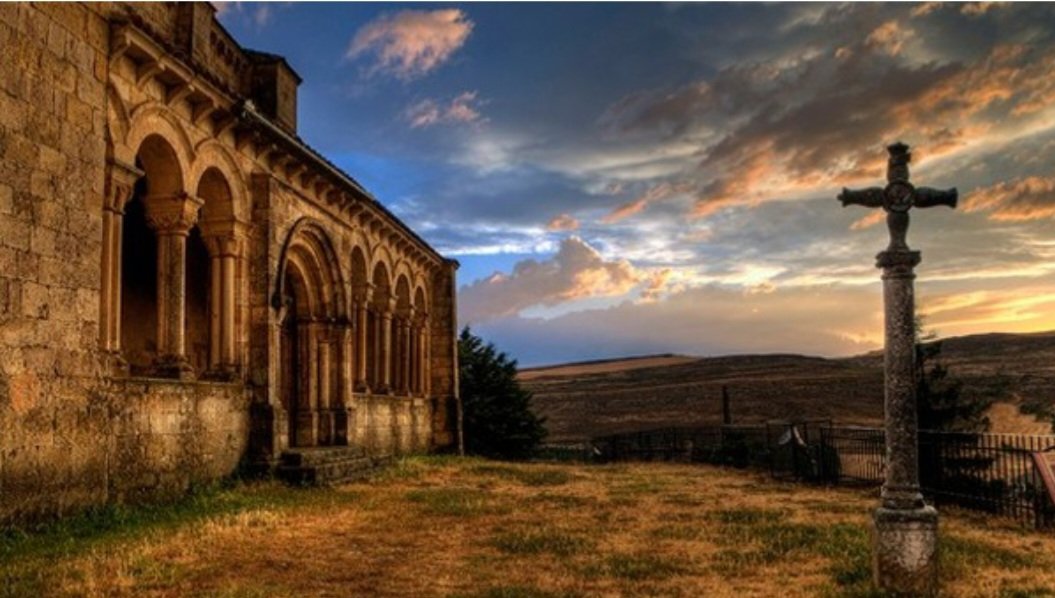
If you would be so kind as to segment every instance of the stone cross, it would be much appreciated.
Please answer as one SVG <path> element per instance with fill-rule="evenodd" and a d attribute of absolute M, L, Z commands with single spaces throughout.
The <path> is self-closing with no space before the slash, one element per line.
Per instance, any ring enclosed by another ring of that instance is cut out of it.
<path fill-rule="evenodd" d="M 873 575 L 877 586 L 900 595 L 933 596 L 937 590 L 937 511 L 924 503 L 919 484 L 915 358 L 914 267 L 920 263 L 920 253 L 909 248 L 906 241 L 910 208 L 944 205 L 955 208 L 957 201 L 957 191 L 914 187 L 909 181 L 910 147 L 899 142 L 888 147 L 889 157 L 886 187 L 857 190 L 844 189 L 838 198 L 843 206 L 856 205 L 884 209 L 891 238 L 888 247 L 877 255 L 877 267 L 883 269 L 885 324 L 885 421 L 887 456 L 886 475 L 882 490 L 881 505 L 875 513 Z"/>

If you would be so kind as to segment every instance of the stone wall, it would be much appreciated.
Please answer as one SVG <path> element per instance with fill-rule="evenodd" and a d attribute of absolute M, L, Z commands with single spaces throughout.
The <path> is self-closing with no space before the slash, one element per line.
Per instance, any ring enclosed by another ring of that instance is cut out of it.
<path fill-rule="evenodd" d="M 71 4 L 34 5 L 13 3 L 0 5 L 0 167 L 0 520 L 11 514 L 63 509 L 101 501 L 106 495 L 106 460 L 101 431 L 107 428 L 109 409 L 96 390 L 97 368 L 99 261 L 104 166 L 105 87 L 108 34 L 107 24 L 89 7 Z"/>

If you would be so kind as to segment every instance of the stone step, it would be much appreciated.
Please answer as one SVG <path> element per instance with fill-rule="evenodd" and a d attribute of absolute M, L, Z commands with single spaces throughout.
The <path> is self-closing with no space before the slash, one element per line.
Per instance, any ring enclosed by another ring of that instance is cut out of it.
<path fill-rule="evenodd" d="M 280 463 L 276 470 L 276 476 L 290 484 L 304 485 L 325 484 L 336 484 L 365 478 L 388 459 L 382 457 L 368 456 L 361 447 L 321 447 L 289 450 L 282 453 Z"/>

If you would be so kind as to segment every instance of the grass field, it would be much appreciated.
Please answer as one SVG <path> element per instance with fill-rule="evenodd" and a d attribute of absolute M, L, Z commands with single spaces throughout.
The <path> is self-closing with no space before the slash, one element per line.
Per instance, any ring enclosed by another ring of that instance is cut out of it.
<path fill-rule="evenodd" d="M 876 596 L 869 586 L 867 515 L 876 500 L 867 492 L 784 485 L 754 474 L 705 467 L 664 464 L 597 466 L 505 463 L 453 458 L 411 458 L 399 462 L 372 480 L 332 489 L 292 489 L 268 482 L 206 490 L 178 503 L 148 509 L 106 510 L 28 534 L 11 532 L 0 537 L 0 596 L 418 596 L 520 598 L 594 596 Z M 942 535 L 944 596 L 1055 596 L 1055 536 L 944 512 Z"/>

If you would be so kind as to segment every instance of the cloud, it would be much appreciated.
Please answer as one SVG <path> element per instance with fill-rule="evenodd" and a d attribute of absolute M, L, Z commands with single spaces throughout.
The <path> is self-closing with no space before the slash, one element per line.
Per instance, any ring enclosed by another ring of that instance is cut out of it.
<path fill-rule="evenodd" d="M 439 124 L 468 123 L 482 122 L 483 118 L 479 110 L 480 103 L 477 99 L 477 91 L 467 91 L 462 93 L 445 103 L 432 99 L 424 99 L 409 106 L 404 112 L 404 119 L 410 124 L 411 128 L 424 128 Z"/>
<path fill-rule="evenodd" d="M 962 14 L 970 16 L 981 16 L 1004 3 L 998 2 L 983 1 L 985 2 L 967 2 L 962 5 L 960 10 Z"/>
<path fill-rule="evenodd" d="M 1032 176 L 1024 178 L 1002 182 L 975 190 L 966 197 L 963 203 L 963 209 L 968 212 L 986 212 L 989 219 L 997 221 L 1024 221 L 1055 218 L 1055 177 L 1045 177 Z"/>
<path fill-rule="evenodd" d="M 850 227 L 851 230 L 865 230 L 885 221 L 886 219 L 886 212 L 881 210 L 873 210 L 866 215 L 853 222 Z"/>
<path fill-rule="evenodd" d="M 560 214 L 549 221 L 546 227 L 548 231 L 554 232 L 573 231 L 578 229 L 580 225 L 579 221 L 570 215 L 568 214 Z"/>
<path fill-rule="evenodd" d="M 601 219 L 604 224 L 613 224 L 639 213 L 646 209 L 652 203 L 674 196 L 689 193 L 693 190 L 693 185 L 686 183 L 675 183 L 665 182 L 649 187 L 646 192 L 632 200 L 619 206 Z"/>
<path fill-rule="evenodd" d="M 607 261 L 598 252 L 579 237 L 571 236 L 562 241 L 556 254 L 547 261 L 525 260 L 517 263 L 509 275 L 498 273 L 465 286 L 459 292 L 459 302 L 464 320 L 474 323 L 504 316 L 514 315 L 528 308 L 539 306 L 547 307 L 574 300 L 624 295 L 645 279 L 646 274 L 635 268 L 626 260 Z"/>
<path fill-rule="evenodd" d="M 920 17 L 928 15 L 938 10 L 944 6 L 943 2 L 931 1 L 929 2 L 924 2 L 917 5 L 909 12 L 912 17 Z"/>
<path fill-rule="evenodd" d="M 880 49 L 892 56 L 898 55 L 907 40 L 915 31 L 902 27 L 895 19 L 884 23 L 872 31 L 866 39 L 866 45 Z"/>
<path fill-rule="evenodd" d="M 403 80 L 410 80 L 424 75 L 448 61 L 455 52 L 464 45 L 475 25 L 463 11 L 458 9 L 429 10 L 406 10 L 393 14 L 383 15 L 361 27 L 354 36 L 346 53 L 346 58 L 355 59 L 368 54 L 375 55 L 375 61 L 368 72 L 389 74 Z"/>
<path fill-rule="evenodd" d="M 952 59 L 937 60 L 934 31 L 915 32 L 890 17 L 871 27 L 869 36 L 857 41 L 837 30 L 826 41 L 814 40 L 813 50 L 791 57 L 782 53 L 757 62 L 733 62 L 709 78 L 676 88 L 636 91 L 610 106 L 600 120 L 612 137 L 641 148 L 696 146 L 695 163 L 683 161 L 676 177 L 695 181 L 700 193 L 691 215 L 704 219 L 732 206 L 756 206 L 764 202 L 808 197 L 820 190 L 881 178 L 885 160 L 882 148 L 892 139 L 903 138 L 927 153 L 916 156 L 920 160 L 936 161 L 983 145 L 1002 143 L 1035 129 L 1050 127 L 1055 96 L 1055 54 L 1043 35 L 1027 42 L 1004 41 Z M 641 211 L 641 202 L 620 205 L 614 217 Z M 867 23 L 875 11 L 855 10 L 856 27 Z"/>

